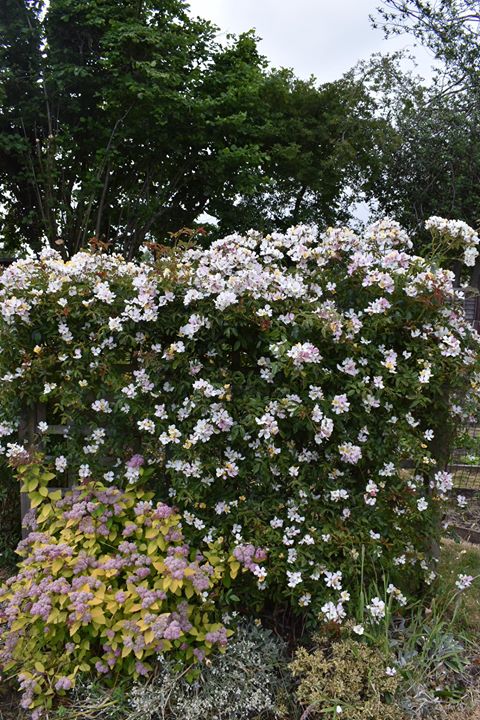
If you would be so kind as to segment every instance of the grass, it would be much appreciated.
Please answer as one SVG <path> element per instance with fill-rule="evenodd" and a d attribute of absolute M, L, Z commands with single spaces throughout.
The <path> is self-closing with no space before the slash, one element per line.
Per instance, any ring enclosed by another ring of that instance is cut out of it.
<path fill-rule="evenodd" d="M 442 549 L 439 567 L 439 573 L 441 577 L 441 593 L 447 595 L 454 591 L 456 578 L 460 574 L 470 575 L 476 578 L 471 587 L 464 595 L 453 622 L 453 629 L 459 632 L 464 633 L 475 643 L 475 639 L 479 644 L 480 653 L 480 546 L 465 542 L 458 543 L 446 539 L 442 543 Z M 452 608 L 446 607 L 446 613 L 452 612 Z"/>
<path fill-rule="evenodd" d="M 466 637 L 467 643 L 467 653 L 470 663 L 467 669 L 467 684 L 465 690 L 465 696 L 458 708 L 445 708 L 443 716 L 447 720 L 480 720 L 480 546 L 465 542 L 457 543 L 450 540 L 443 540 L 439 571 L 441 582 L 440 586 L 442 593 L 446 594 L 454 589 L 458 574 L 470 575 L 476 578 L 471 587 L 463 593 L 461 603 L 456 610 L 452 607 L 446 607 L 445 614 L 450 616 L 452 631 L 455 635 Z"/>

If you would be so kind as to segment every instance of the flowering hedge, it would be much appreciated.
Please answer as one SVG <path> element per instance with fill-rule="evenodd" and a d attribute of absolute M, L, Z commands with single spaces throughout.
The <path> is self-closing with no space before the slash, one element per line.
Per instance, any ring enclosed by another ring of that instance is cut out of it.
<path fill-rule="evenodd" d="M 119 489 L 146 483 L 158 500 L 177 506 L 189 546 L 219 542 L 246 573 L 223 590 L 223 603 L 234 590 L 238 607 L 258 610 L 270 603 L 308 606 L 326 620 L 340 621 L 349 614 L 349 600 L 360 584 L 385 573 L 399 594 L 411 592 L 421 576 L 430 581 L 435 575 L 428 554 L 437 525 L 440 502 L 452 485 L 452 477 L 435 463 L 436 430 L 469 413 L 468 404 L 479 393 L 478 337 L 464 321 L 461 296 L 453 287 L 453 273 L 413 254 L 408 236 L 393 222 L 382 220 L 359 236 L 347 228 L 331 229 L 319 236 L 307 227 L 294 227 L 285 234 L 233 236 L 215 242 L 208 250 L 178 247 L 154 260 L 127 262 L 118 255 L 79 253 L 66 263 L 51 249 L 36 258 L 16 261 L 0 278 L 1 452 L 13 459 L 23 452 L 14 439 L 22 409 L 39 400 L 47 405 L 47 421 L 68 426 L 63 438 L 49 433 L 48 423 L 38 425 L 38 438 L 55 472 L 77 482 L 97 478 Z M 479 239 L 470 229 L 460 236 L 457 225 L 433 219 L 431 226 L 438 242 L 469 246 L 469 264 Z M 41 507 L 42 497 L 33 493 L 33 502 Z"/>

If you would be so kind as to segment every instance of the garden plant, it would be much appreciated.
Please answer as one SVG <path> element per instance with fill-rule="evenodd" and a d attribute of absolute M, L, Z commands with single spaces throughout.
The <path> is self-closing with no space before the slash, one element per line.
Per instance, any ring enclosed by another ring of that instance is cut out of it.
<path fill-rule="evenodd" d="M 379 221 L 360 234 L 343 227 L 320 233 L 305 225 L 265 236 L 255 231 L 215 241 L 208 249 L 179 243 L 173 248 L 158 247 L 134 263 L 116 254 L 81 252 L 66 261 L 52 248 L 14 263 L 0 275 L 1 453 L 16 472 L 32 507 L 25 520 L 31 532 L 21 544 L 19 570 L 0 589 L 0 660 L 5 676 L 17 675 L 25 705 L 37 719 L 59 694 L 71 689 L 81 673 L 96 672 L 113 684 L 118 673 L 139 679 L 159 655 L 195 677 L 209 653 L 224 650 L 240 617 L 260 618 L 291 639 L 302 630 L 350 625 L 360 637 L 391 613 L 399 613 L 435 582 L 442 507 L 454 483 L 445 467 L 446 449 L 458 424 L 473 413 L 480 389 L 478 337 L 463 317 L 463 291 L 454 288 L 454 273 L 442 265 L 445 257 L 461 258 L 468 267 L 476 261 L 478 237 L 466 224 L 432 217 L 428 224 L 434 240 L 430 258 L 415 256 L 409 236 L 393 221 Z M 26 411 L 43 404 L 46 418 L 35 427 L 34 447 L 25 447 L 16 437 Z"/>

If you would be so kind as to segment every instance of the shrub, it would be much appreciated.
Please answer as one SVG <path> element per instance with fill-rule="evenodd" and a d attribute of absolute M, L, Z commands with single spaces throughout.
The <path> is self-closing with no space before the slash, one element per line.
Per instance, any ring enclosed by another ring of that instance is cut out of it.
<path fill-rule="evenodd" d="M 224 569 L 221 549 L 212 544 L 203 551 L 192 549 L 184 542 L 180 516 L 171 506 L 152 502 L 151 495 L 139 486 L 121 490 L 90 479 L 61 498 L 61 491 L 48 491 L 47 484 L 54 474 L 42 471 L 37 462 L 21 467 L 25 488 L 34 496 L 38 493 L 44 500 L 33 531 L 18 547 L 22 559 L 18 574 L 9 579 L 0 591 L 0 661 L 5 671 L 16 673 L 23 693 L 21 707 L 50 706 L 54 695 L 72 689 L 78 673 L 121 674 L 134 677 L 147 674 L 151 667 L 148 660 L 164 653 L 191 666 L 215 647 L 224 647 L 229 633 L 221 623 L 215 622 L 215 589 L 222 580 Z"/>
<path fill-rule="evenodd" d="M 278 703 L 288 686 L 284 644 L 268 631 L 251 625 L 247 627 L 240 626 L 234 638 L 230 641 L 224 654 L 213 656 L 194 683 L 189 683 L 169 666 L 164 665 L 149 686 L 137 685 L 129 695 L 129 704 L 144 720 L 159 720 L 165 716 L 175 720 L 204 720 L 208 718 L 219 720 L 247 720 L 253 717 L 278 717 Z"/>
<path fill-rule="evenodd" d="M 222 539 L 243 577 L 229 597 L 247 612 L 288 604 L 337 623 L 350 614 L 349 598 L 358 592 L 363 547 L 365 582 L 385 573 L 405 593 L 413 593 L 422 579 L 430 582 L 435 574 L 429 556 L 444 498 L 453 481 L 439 460 L 453 423 L 468 415 L 468 396 L 479 394 L 478 337 L 464 321 L 461 295 L 453 289 L 454 274 L 411 253 L 411 242 L 395 223 L 383 220 L 359 236 L 347 229 L 331 229 L 321 236 L 305 226 L 266 236 L 254 232 L 217 241 L 209 249 L 179 248 L 146 262 L 127 262 L 119 256 L 79 253 L 66 263 L 53 249 L 10 266 L 0 278 L 0 371 L 4 388 L 0 400 L 1 432 L 15 431 L 23 407 L 38 401 L 46 403 L 48 423 L 68 426 L 64 438 L 50 434 L 47 423 L 39 425 L 38 436 L 59 472 L 68 473 L 72 483 L 95 476 L 118 488 L 145 481 L 158 500 L 175 503 L 181 512 L 185 537 L 191 547 Z M 460 243 L 457 226 L 432 223 L 435 235 Z M 2 450 L 13 457 L 21 450 L 6 437 Z M 462 236 L 470 249 L 479 241 L 473 231 Z"/>
<path fill-rule="evenodd" d="M 398 678 L 388 666 L 386 658 L 374 648 L 351 639 L 343 639 L 332 643 L 329 648 L 318 647 L 310 652 L 304 648 L 298 649 L 290 666 L 293 675 L 300 679 L 297 691 L 298 700 L 307 710 L 304 717 L 315 718 L 345 716 L 352 720 L 401 720 L 405 716 L 393 700 L 399 684 Z"/>

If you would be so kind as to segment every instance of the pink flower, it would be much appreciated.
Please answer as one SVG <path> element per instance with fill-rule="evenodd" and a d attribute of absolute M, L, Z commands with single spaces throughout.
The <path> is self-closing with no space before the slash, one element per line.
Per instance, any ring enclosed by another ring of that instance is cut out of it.
<path fill-rule="evenodd" d="M 140 468 L 144 463 L 145 461 L 143 456 L 139 454 L 134 454 L 126 463 L 127 467 L 131 468 L 136 469 Z"/>

